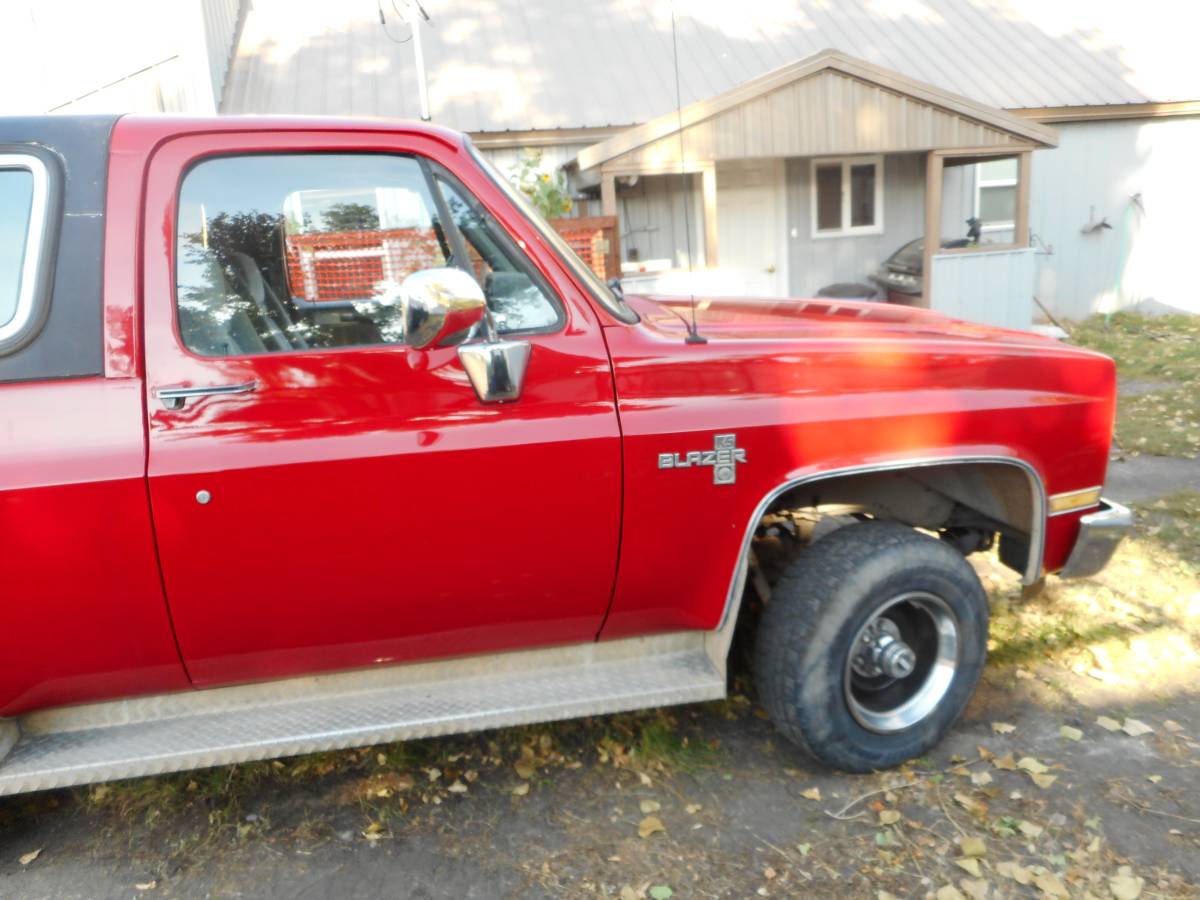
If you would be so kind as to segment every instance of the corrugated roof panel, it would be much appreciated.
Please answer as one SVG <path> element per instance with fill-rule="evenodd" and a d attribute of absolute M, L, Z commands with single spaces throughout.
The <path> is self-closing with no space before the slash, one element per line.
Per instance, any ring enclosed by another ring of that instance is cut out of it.
<path fill-rule="evenodd" d="M 1002 109 L 1200 100 L 1200 68 L 1169 56 L 1190 27 L 1179 16 L 1200 19 L 1199 5 L 1145 0 L 1135 7 L 1067 0 L 843 0 L 755 0 L 675 0 L 683 104 L 712 96 L 786 63 L 831 48 Z M 422 30 L 433 120 L 457 129 L 476 132 L 607 126 L 644 122 L 676 107 L 669 0 L 641 3 L 631 0 L 422 0 L 433 21 Z M 417 117 L 418 107 L 412 45 L 391 40 L 380 25 L 374 0 L 349 0 L 337 5 L 317 0 L 254 0 L 226 86 L 221 110 L 228 113 L 319 113 Z M 383 4 L 393 39 L 408 35 L 388 1 Z M 1158 42 L 1176 41 L 1159 51 Z"/>

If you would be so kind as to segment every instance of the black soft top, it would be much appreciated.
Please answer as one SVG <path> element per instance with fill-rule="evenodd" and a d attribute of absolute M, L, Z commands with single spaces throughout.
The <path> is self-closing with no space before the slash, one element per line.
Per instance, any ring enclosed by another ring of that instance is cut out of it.
<path fill-rule="evenodd" d="M 100 116 L 54 116 L 0 117 L 0 153 L 21 153 L 37 155 L 50 171 L 51 188 L 50 217 L 42 250 L 44 263 L 37 284 L 40 302 L 50 304 L 43 323 L 23 346 L 0 355 L 0 382 L 99 375 L 103 370 L 102 298 L 104 215 L 110 137 L 118 115 Z"/>

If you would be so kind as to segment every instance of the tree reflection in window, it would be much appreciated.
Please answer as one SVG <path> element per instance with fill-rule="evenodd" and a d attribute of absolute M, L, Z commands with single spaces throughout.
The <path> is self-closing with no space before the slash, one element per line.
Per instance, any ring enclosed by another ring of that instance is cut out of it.
<path fill-rule="evenodd" d="M 404 342 L 400 287 L 407 276 L 418 270 L 453 265 L 469 268 L 479 280 L 501 332 L 536 330 L 558 325 L 559 311 L 534 280 L 530 263 L 474 198 L 442 172 L 436 179 L 443 197 L 436 202 L 425 170 L 415 158 L 400 155 L 298 154 L 214 158 L 200 163 L 187 174 L 180 192 L 177 246 L 177 305 L 181 337 L 193 353 L 217 357 Z M 452 247 L 466 244 L 467 261 L 456 259 Z M 439 214 L 447 207 L 454 224 L 442 222 Z"/>

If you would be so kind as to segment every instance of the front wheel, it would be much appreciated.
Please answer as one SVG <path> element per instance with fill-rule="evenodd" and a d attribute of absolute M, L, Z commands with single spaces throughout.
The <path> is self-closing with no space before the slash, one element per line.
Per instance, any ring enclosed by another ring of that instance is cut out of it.
<path fill-rule="evenodd" d="M 964 711 L 979 679 L 986 656 L 988 611 L 987 596 L 973 569 L 959 553 L 937 540 L 895 523 L 869 522 L 841 528 L 798 554 L 776 584 L 759 627 L 756 671 L 760 697 L 777 728 L 821 763 L 843 771 L 862 772 L 890 767 L 924 753 L 941 739 Z"/>

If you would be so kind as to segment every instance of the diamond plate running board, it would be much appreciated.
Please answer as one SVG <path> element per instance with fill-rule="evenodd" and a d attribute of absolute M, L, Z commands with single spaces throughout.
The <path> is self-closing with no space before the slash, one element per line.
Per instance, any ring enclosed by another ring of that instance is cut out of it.
<path fill-rule="evenodd" d="M 400 740 L 720 698 L 725 695 L 725 672 L 706 655 L 703 633 L 687 633 L 457 659 L 232 687 L 194 691 L 37 712 L 17 720 L 20 736 L 0 766 L 0 795 Z"/>

